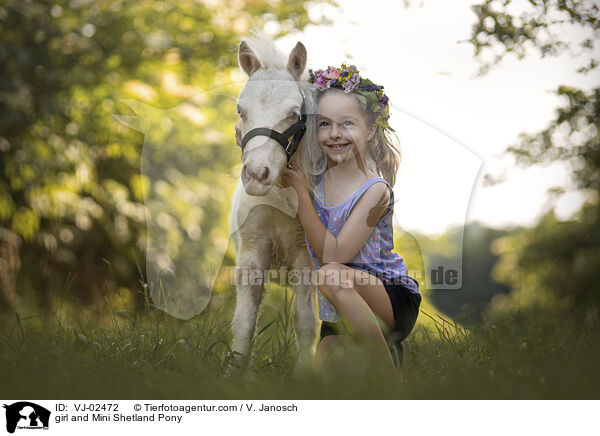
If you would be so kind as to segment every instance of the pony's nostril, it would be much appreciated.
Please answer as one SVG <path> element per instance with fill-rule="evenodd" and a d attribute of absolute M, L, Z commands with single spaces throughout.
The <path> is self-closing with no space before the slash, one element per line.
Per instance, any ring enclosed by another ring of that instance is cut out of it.
<path fill-rule="evenodd" d="M 265 167 L 262 176 L 261 174 L 261 179 L 259 180 L 263 181 L 261 180 L 266 180 L 269 174 L 269 170 L 268 167 Z"/>
<path fill-rule="evenodd" d="M 242 166 L 242 178 L 247 181 L 253 180 L 260 183 L 264 184 L 269 182 L 270 178 L 270 171 L 268 167 L 258 167 L 250 163 Z"/>

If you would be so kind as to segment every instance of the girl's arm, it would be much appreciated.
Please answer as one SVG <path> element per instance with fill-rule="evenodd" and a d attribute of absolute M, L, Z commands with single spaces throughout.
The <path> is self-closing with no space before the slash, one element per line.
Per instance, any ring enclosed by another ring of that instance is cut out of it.
<path fill-rule="evenodd" d="M 390 195 L 387 186 L 382 182 L 375 183 L 365 191 L 352 210 L 348 219 L 337 237 L 327 230 L 316 213 L 308 192 L 308 185 L 303 174 L 298 169 L 284 170 L 284 182 L 295 189 L 298 195 L 298 215 L 309 242 L 319 261 L 323 264 L 331 262 L 346 263 L 355 256 L 358 251 L 364 246 L 377 222 L 386 213 L 390 200 Z"/>

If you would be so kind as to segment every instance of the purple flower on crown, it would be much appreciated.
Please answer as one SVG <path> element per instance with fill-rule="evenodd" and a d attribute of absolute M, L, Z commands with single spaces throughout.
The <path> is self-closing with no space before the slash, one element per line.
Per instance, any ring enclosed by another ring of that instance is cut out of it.
<path fill-rule="evenodd" d="M 323 73 L 323 70 L 318 70 L 315 74 L 314 84 L 314 88 L 324 90 L 328 89 L 330 86 L 330 81 L 327 80 L 322 73 Z"/>
<path fill-rule="evenodd" d="M 327 71 L 320 69 L 311 74 L 311 81 L 313 81 L 313 86 L 315 89 L 319 89 L 323 91 L 329 88 L 335 82 L 332 80 L 328 80 L 330 77 L 330 72 L 331 66 Z"/>
<path fill-rule="evenodd" d="M 360 77 L 358 74 L 354 74 L 343 86 L 344 92 L 348 93 L 357 89 L 360 81 Z"/>

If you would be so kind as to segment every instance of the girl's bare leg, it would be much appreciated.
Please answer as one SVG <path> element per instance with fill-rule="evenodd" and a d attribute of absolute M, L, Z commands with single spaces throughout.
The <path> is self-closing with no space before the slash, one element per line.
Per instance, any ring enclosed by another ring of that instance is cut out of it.
<path fill-rule="evenodd" d="M 382 320 L 383 328 L 392 329 L 394 324 L 393 314 L 389 297 L 380 280 L 363 271 L 356 270 L 341 264 L 330 263 L 323 266 L 318 273 L 322 275 L 319 282 L 324 284 L 320 286 L 321 291 L 334 306 L 358 340 L 373 347 L 383 360 L 390 371 L 395 374 L 395 365 L 378 321 L 378 317 Z"/>

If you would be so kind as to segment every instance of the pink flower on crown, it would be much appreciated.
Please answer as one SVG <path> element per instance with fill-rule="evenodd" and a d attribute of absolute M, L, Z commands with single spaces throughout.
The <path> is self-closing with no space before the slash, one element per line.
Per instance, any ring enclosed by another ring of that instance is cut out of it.
<path fill-rule="evenodd" d="M 340 73 L 338 69 L 330 66 L 324 73 L 323 76 L 329 79 L 336 80 L 340 77 Z"/>

